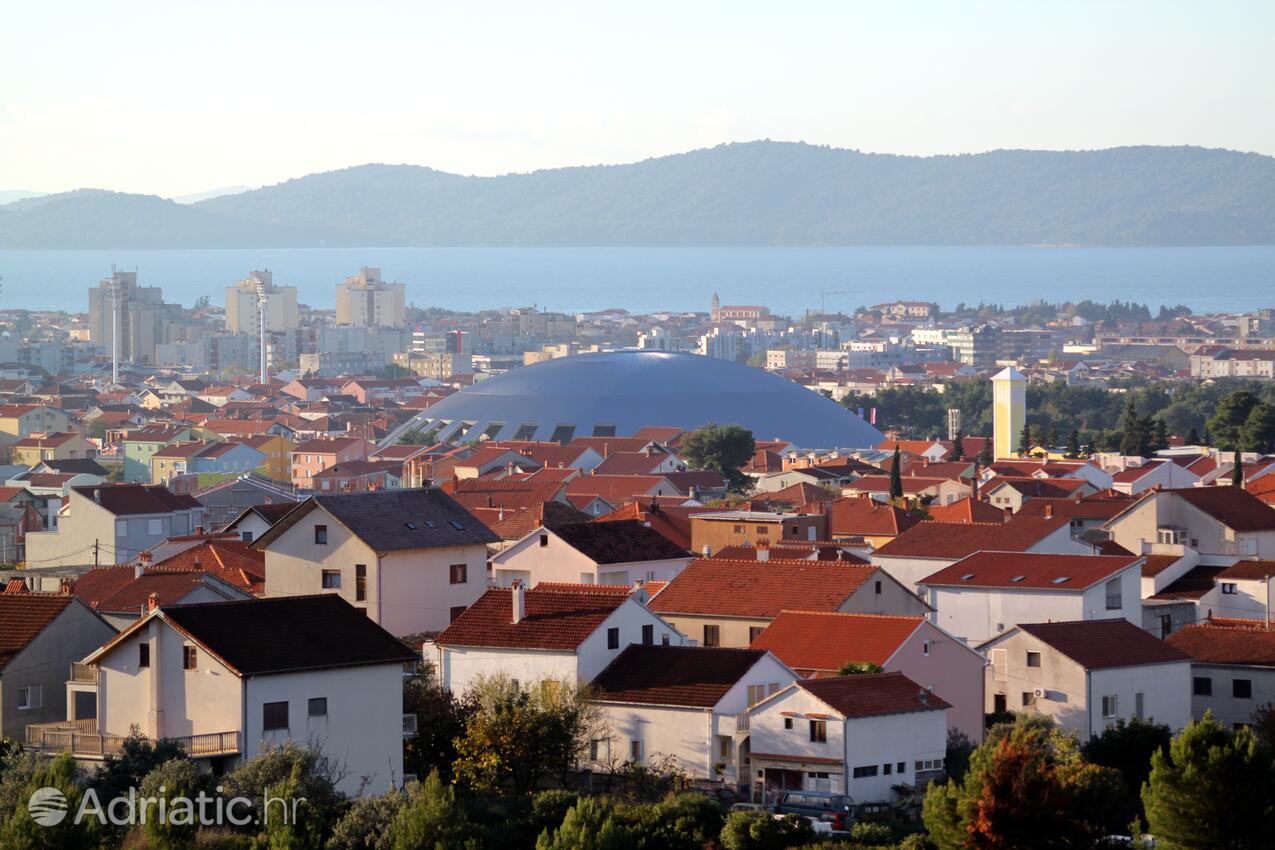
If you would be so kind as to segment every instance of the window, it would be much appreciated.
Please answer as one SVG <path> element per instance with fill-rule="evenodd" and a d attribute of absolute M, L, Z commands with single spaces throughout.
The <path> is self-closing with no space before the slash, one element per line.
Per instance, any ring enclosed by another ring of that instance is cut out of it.
<path fill-rule="evenodd" d="M 18 709 L 36 709 L 42 707 L 42 685 L 32 685 L 18 689 Z"/>
<path fill-rule="evenodd" d="M 1221 593 L 1228 595 L 1232 595 L 1237 593 L 1237 585 L 1233 582 L 1223 582 L 1221 585 Z"/>
<path fill-rule="evenodd" d="M 1118 578 L 1108 581 L 1105 586 L 1106 600 L 1106 610 L 1118 610 L 1122 608 L 1121 580 Z"/>
<path fill-rule="evenodd" d="M 1193 676 L 1193 695 L 1198 696 L 1212 696 L 1212 682 L 1211 677 Z"/>
<path fill-rule="evenodd" d="M 706 647 L 716 647 L 720 645 L 720 641 L 719 626 L 715 625 L 705 625 L 703 628 L 703 645 Z"/>
<path fill-rule="evenodd" d="M 549 542 L 549 536 L 543 533 L 539 535 L 539 547 L 547 547 Z"/>
<path fill-rule="evenodd" d="M 815 742 L 826 742 L 827 738 L 827 722 L 823 720 L 809 720 L 809 733 L 810 741 Z"/>
<path fill-rule="evenodd" d="M 241 541 L 246 543 L 248 542 L 252 542 L 253 537 L 253 533 L 250 531 L 244 531 L 240 533 Z"/>
<path fill-rule="evenodd" d="M 1109 696 L 1103 696 L 1101 700 L 1101 707 L 1102 717 L 1107 718 L 1113 718 L 1117 716 L 1117 697 L 1113 695 Z"/>
<path fill-rule="evenodd" d="M 326 525 L 316 525 L 314 528 L 314 544 L 325 545 L 328 543 L 328 530 Z"/>
<path fill-rule="evenodd" d="M 340 570 L 332 570 L 322 569 L 321 584 L 323 589 L 339 589 L 341 586 L 341 574 Z"/>
<path fill-rule="evenodd" d="M 1138 691 L 1135 695 L 1135 701 L 1134 716 L 1140 719 L 1144 719 L 1144 694 Z"/>
<path fill-rule="evenodd" d="M 1035 705 L 1036 700 L 1035 694 L 1031 692 L 1025 691 L 1021 693 L 1021 703 L 1023 707 Z"/>
<path fill-rule="evenodd" d="M 661 645 L 666 646 L 671 645 L 671 637 L 669 633 L 661 633 Z"/>
<path fill-rule="evenodd" d="M 263 731 L 282 730 L 287 730 L 289 726 L 288 719 L 288 702 L 284 701 L 263 703 Z"/>
<path fill-rule="evenodd" d="M 308 717 L 326 717 L 328 713 L 327 708 L 327 697 L 321 697 L 319 698 L 312 698 L 308 699 L 307 710 Z"/>
<path fill-rule="evenodd" d="M 749 642 L 751 643 L 756 640 L 761 635 L 764 630 L 764 627 L 753 626 L 749 628 Z"/>
<path fill-rule="evenodd" d="M 635 762 L 639 762 L 642 760 L 643 746 L 641 740 L 632 740 L 630 746 L 630 759 Z"/>
<path fill-rule="evenodd" d="M 150 647 L 148 643 L 139 643 L 138 648 L 138 668 L 148 668 L 150 665 Z"/>
<path fill-rule="evenodd" d="M 931 760 L 918 760 L 914 763 L 916 771 L 941 770 L 944 765 L 944 760 L 940 758 Z"/>
<path fill-rule="evenodd" d="M 450 584 L 463 584 L 467 583 L 467 564 L 461 563 L 459 564 L 451 564 L 449 568 L 450 572 Z"/>
<path fill-rule="evenodd" d="M 747 685 L 747 705 L 752 706 L 760 702 L 768 696 L 770 692 L 766 685 Z"/>
<path fill-rule="evenodd" d="M 768 535 L 768 526 L 756 526 L 755 530 L 758 535 Z"/>
<path fill-rule="evenodd" d="M 892 774 L 893 768 L 893 763 L 888 763 L 883 765 L 882 770 L 882 774 L 887 776 Z"/>
<path fill-rule="evenodd" d="M 794 727 L 793 718 L 789 717 L 784 717 L 784 730 L 792 730 Z"/>
<path fill-rule="evenodd" d="M 355 593 L 356 601 L 366 601 L 367 596 L 366 589 L 367 567 L 363 564 L 355 564 Z"/>
<path fill-rule="evenodd" d="M 931 647 L 931 640 L 925 640 L 922 647 L 924 656 L 929 656 Z"/>
<path fill-rule="evenodd" d="M 148 521 L 147 532 L 149 536 L 163 535 L 163 521 L 160 519 L 152 519 Z"/>
<path fill-rule="evenodd" d="M 197 651 L 195 646 L 185 645 L 183 648 L 183 670 L 189 671 L 193 671 L 197 669 Z"/>
<path fill-rule="evenodd" d="M 653 625 L 643 625 L 641 631 L 641 643 L 644 645 L 653 645 L 654 639 Z"/>
<path fill-rule="evenodd" d="M 875 584 L 875 595 L 882 595 L 882 581 L 876 579 Z"/>
<path fill-rule="evenodd" d="M 878 765 L 867 765 L 853 768 L 853 778 L 863 778 L 874 777 L 878 775 Z"/>
<path fill-rule="evenodd" d="M 454 606 L 449 609 L 449 623 L 454 621 L 465 612 L 467 606 Z"/>
<path fill-rule="evenodd" d="M 607 648 L 610 650 L 618 649 L 620 645 L 620 631 L 618 627 L 607 628 Z"/>
<path fill-rule="evenodd" d="M 1026 666 L 1029 667 L 1039 668 L 1041 665 L 1041 653 L 1036 651 L 1027 651 L 1026 656 Z"/>
<path fill-rule="evenodd" d="M 898 762 L 896 766 L 896 772 L 901 775 L 906 772 L 906 762 Z"/>
<path fill-rule="evenodd" d="M 732 753 L 732 742 L 730 736 L 718 736 L 719 750 L 718 749 L 719 758 L 724 761 L 730 761 Z"/>
<path fill-rule="evenodd" d="M 1236 699 L 1252 699 L 1252 684 L 1251 680 L 1245 679 L 1234 679 L 1232 682 L 1232 696 Z"/>

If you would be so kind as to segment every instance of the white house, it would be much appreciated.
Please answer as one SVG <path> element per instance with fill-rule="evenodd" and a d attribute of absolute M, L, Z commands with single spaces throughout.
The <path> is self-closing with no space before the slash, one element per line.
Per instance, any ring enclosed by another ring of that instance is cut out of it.
<path fill-rule="evenodd" d="M 1169 460 L 1150 460 L 1138 467 L 1128 467 L 1113 475 L 1112 489 L 1126 494 L 1137 495 L 1153 489 L 1185 488 L 1199 485 L 1201 478 L 1187 467 Z"/>
<path fill-rule="evenodd" d="M 803 680 L 750 708 L 748 715 L 753 799 L 769 803 L 782 790 L 810 790 L 847 794 L 857 803 L 890 801 L 896 798 L 892 786 L 904 784 L 919 788 L 943 776 L 947 731 L 947 702 L 898 672 Z"/>
<path fill-rule="evenodd" d="M 978 647 L 992 660 L 987 672 L 987 712 L 1009 711 L 1047 715 L 1062 728 L 1073 730 L 1083 742 L 1119 719 L 1152 719 L 1178 731 L 1191 720 L 1191 657 L 1124 619 L 1021 624 Z"/>
<path fill-rule="evenodd" d="M 73 741 L 77 758 L 92 761 L 117 750 L 134 725 L 150 739 L 178 739 L 188 755 L 218 774 L 256 755 L 266 746 L 290 741 L 318 748 L 344 775 L 337 788 L 346 794 L 380 793 L 401 785 L 403 739 L 402 684 L 404 665 L 417 659 L 403 644 L 339 597 L 326 595 L 158 607 L 84 659 L 80 674 L 67 683 L 68 693 L 84 692 L 96 694 L 96 718 L 77 719 L 71 698 L 66 722 L 28 727 L 27 745 L 58 752 Z"/>
<path fill-rule="evenodd" d="M 930 606 L 936 610 L 931 618 L 948 632 L 972 644 L 979 644 L 1023 622 L 1084 620 L 1122 618 L 1138 626 L 1142 621 L 1140 588 L 1142 556 L 1078 556 L 986 551 L 976 553 L 922 580 Z"/>
<path fill-rule="evenodd" d="M 1014 515 L 1008 522 L 958 524 L 957 523 L 923 522 L 909 528 L 871 553 L 871 563 L 884 570 L 914 592 L 919 592 L 919 584 L 924 578 L 976 552 L 984 550 L 1061 554 L 1092 554 L 1093 546 L 1072 538 L 1070 519 L 1060 515 L 1045 517 Z"/>
<path fill-rule="evenodd" d="M 748 781 L 748 708 L 796 681 L 796 674 L 769 652 L 749 649 L 630 645 L 592 681 L 592 697 L 601 709 L 609 727 L 609 736 L 591 743 L 588 762 L 599 766 L 626 762 L 647 763 L 669 759 L 693 777 L 742 785 Z"/>
<path fill-rule="evenodd" d="M 900 672 L 951 704 L 947 722 L 977 742 L 983 739 L 985 711 L 984 680 L 986 657 L 921 616 L 897 616 L 832 612 L 782 611 L 751 644 L 751 648 L 769 650 L 805 678 L 832 678 L 846 662 L 869 662 L 885 672 Z"/>
<path fill-rule="evenodd" d="M 1272 620 L 1272 580 L 1275 576 L 1275 561 L 1243 560 L 1219 572 L 1214 579 L 1219 587 L 1212 613 L 1219 617 L 1249 619 L 1268 621 Z"/>
<path fill-rule="evenodd" d="M 369 618 L 397 636 L 443 629 L 486 590 L 486 546 L 500 539 L 447 494 L 437 487 L 312 496 L 280 519 L 252 544 L 265 553 L 266 597 L 335 593 L 366 613 Z"/>
<path fill-rule="evenodd" d="M 542 526 L 491 558 L 492 578 L 500 586 L 508 586 L 517 578 L 527 587 L 533 587 L 543 582 L 622 585 L 629 586 L 635 581 L 671 580 L 685 568 L 692 558 L 688 552 L 638 520 L 619 520 L 610 522 L 592 522 L 558 525 L 552 529 Z"/>
<path fill-rule="evenodd" d="M 260 504 L 247 507 L 222 530 L 227 533 L 233 533 L 243 542 L 253 542 L 268 530 L 272 525 L 297 506 L 297 502 L 278 502 L 266 504 Z"/>
<path fill-rule="evenodd" d="M 457 694 L 463 693 L 481 676 L 505 675 L 525 685 L 546 681 L 588 683 L 630 644 L 683 646 L 689 642 L 678 630 L 645 607 L 646 591 L 639 586 L 542 584 L 527 590 L 517 580 L 511 588 L 491 588 L 432 641 L 424 645 L 424 659 L 434 664 L 443 688 Z"/>
<path fill-rule="evenodd" d="M 1239 724 L 1250 724 L 1257 709 L 1275 701 L 1275 631 L 1258 621 L 1240 625 L 1233 622 L 1229 624 L 1199 624 L 1186 627 L 1168 637 L 1167 642 L 1192 658 L 1191 706 L 1192 716 L 1198 720 L 1208 711 L 1220 723 L 1229 728 Z"/>

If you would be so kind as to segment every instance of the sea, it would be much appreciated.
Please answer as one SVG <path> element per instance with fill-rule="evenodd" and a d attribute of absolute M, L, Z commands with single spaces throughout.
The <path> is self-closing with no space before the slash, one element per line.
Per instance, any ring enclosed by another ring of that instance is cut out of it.
<path fill-rule="evenodd" d="M 1133 301 L 1158 306 L 1184 304 L 1196 312 L 1246 311 L 1275 305 L 1275 246 L 1255 247 L 1159 247 L 1135 248 L 1037 247 L 531 247 L 136 250 L 0 250 L 0 308 L 87 310 L 87 290 L 115 268 L 137 272 L 139 284 L 162 287 L 165 300 L 189 306 L 202 296 L 222 305 L 224 288 L 257 269 L 271 269 L 276 284 L 296 285 L 300 302 L 322 309 L 334 306 L 334 285 L 364 266 L 380 267 L 384 279 L 406 283 L 408 304 L 462 311 L 525 306 L 570 313 L 622 308 L 635 313 L 706 310 L 715 291 L 726 305 L 763 305 L 780 314 L 798 316 L 809 310 L 852 312 L 856 307 L 901 299 L 936 302 L 945 310 L 962 303 L 1027 304 L 1036 301 Z"/>

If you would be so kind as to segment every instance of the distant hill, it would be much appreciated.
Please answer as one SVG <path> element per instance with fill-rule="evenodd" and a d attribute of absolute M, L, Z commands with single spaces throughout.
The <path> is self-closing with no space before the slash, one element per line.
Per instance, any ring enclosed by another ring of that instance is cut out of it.
<path fill-rule="evenodd" d="M 243 185 L 235 185 L 182 195 L 174 196 L 170 199 L 182 204 L 191 204 L 217 197 L 241 193 L 252 189 L 254 187 Z"/>
<path fill-rule="evenodd" d="M 0 208 L 0 247 L 133 247 L 624 245 L 1220 245 L 1275 244 L 1275 159 L 1261 155 L 1188 147 L 1136 147 L 1077 152 L 1005 150 L 973 155 L 909 157 L 769 141 L 725 145 L 626 165 L 577 167 L 491 177 L 465 177 L 418 166 L 367 165 L 294 179 L 277 185 L 182 206 L 153 197 L 82 191 L 19 202 Z"/>
<path fill-rule="evenodd" d="M 0 206 L 14 201 L 29 198 L 42 196 L 44 193 L 26 190 L 0 190 Z"/>

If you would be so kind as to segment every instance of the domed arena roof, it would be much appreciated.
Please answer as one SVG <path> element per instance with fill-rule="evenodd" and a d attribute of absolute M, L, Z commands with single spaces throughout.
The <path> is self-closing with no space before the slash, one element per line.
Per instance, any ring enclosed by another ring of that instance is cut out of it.
<path fill-rule="evenodd" d="M 408 429 L 419 429 L 439 440 L 510 439 L 568 441 L 576 436 L 628 436 L 645 426 L 673 426 L 694 430 L 710 422 L 741 425 L 751 430 L 756 439 L 784 439 L 804 448 L 864 448 L 877 446 L 884 437 L 860 417 L 826 397 L 772 373 L 738 363 L 696 355 L 650 351 L 628 350 L 559 358 L 513 370 L 479 382 L 436 403 L 393 432 L 385 443 L 392 444 Z"/>

